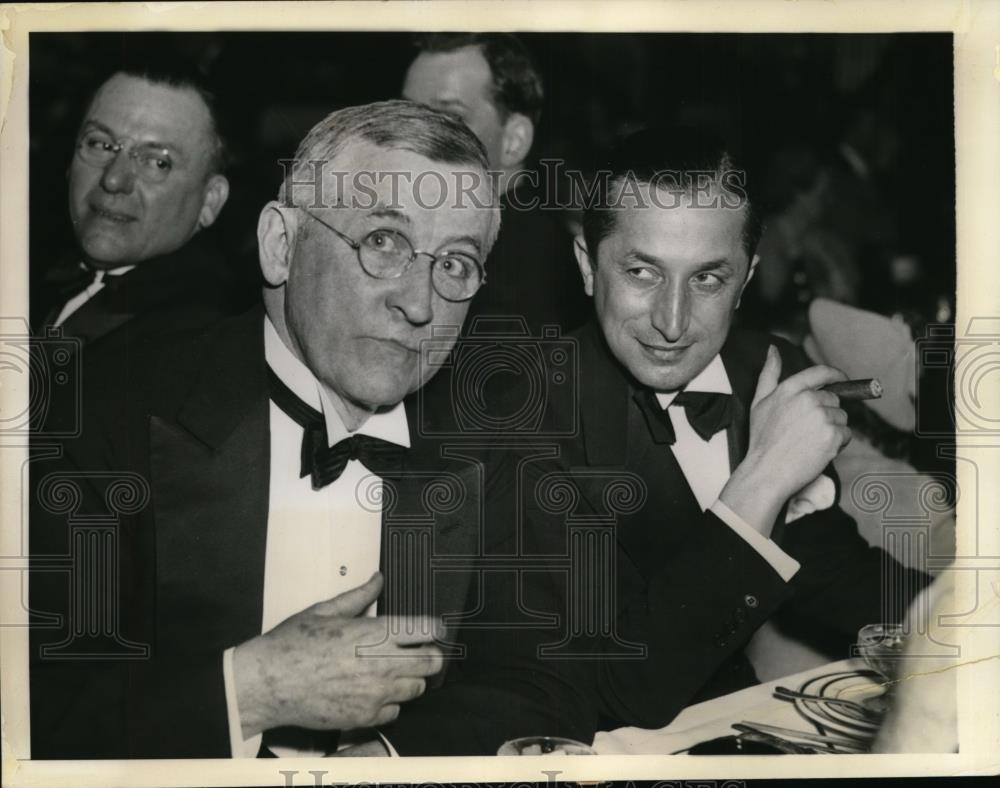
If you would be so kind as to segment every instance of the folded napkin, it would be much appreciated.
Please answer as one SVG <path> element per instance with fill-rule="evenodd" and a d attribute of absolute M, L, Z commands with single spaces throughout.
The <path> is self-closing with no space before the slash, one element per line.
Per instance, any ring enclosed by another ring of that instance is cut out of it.
<path fill-rule="evenodd" d="M 818 667 L 691 706 L 687 707 L 666 727 L 652 730 L 633 727 L 627 727 L 597 733 L 592 746 L 599 755 L 616 754 L 671 754 L 715 738 L 736 734 L 731 725 L 746 720 L 798 730 L 815 732 L 811 725 L 800 717 L 793 703 L 772 696 L 776 686 L 799 687 L 808 679 L 828 673 L 861 669 L 866 667 L 860 659 L 848 659 Z"/>

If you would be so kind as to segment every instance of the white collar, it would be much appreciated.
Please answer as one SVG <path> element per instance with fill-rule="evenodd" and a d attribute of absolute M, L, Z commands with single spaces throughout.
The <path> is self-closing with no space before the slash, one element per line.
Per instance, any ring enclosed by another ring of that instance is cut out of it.
<path fill-rule="evenodd" d="M 326 424 L 329 445 L 333 445 L 351 434 L 344 425 L 328 393 L 305 364 L 300 361 L 283 342 L 269 317 L 265 315 L 265 359 L 278 378 L 307 405 L 323 413 Z M 399 403 L 391 409 L 370 415 L 356 432 L 388 441 L 406 447 L 410 447 L 410 435 L 404 404 Z"/>
<path fill-rule="evenodd" d="M 132 265 L 122 266 L 117 268 L 104 270 L 104 274 L 107 276 L 119 276 L 129 272 L 137 266 L 134 264 Z"/>
<path fill-rule="evenodd" d="M 135 264 L 123 266 L 111 269 L 96 269 L 92 268 L 80 260 L 79 267 L 85 270 L 93 272 L 95 276 L 94 282 L 102 282 L 105 276 L 120 276 L 127 273 L 135 268 Z"/>
<path fill-rule="evenodd" d="M 720 356 L 716 354 L 704 369 L 687 384 L 683 390 L 688 391 L 708 392 L 728 394 L 732 394 L 731 384 Z M 661 408 L 666 409 L 680 391 L 671 392 L 657 392 L 656 396 Z"/>

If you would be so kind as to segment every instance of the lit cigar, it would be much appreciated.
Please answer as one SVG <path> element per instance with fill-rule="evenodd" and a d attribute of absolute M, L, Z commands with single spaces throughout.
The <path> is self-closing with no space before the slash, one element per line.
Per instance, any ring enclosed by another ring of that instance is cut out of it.
<path fill-rule="evenodd" d="M 865 400 L 882 398 L 883 387 L 877 378 L 836 382 L 822 387 L 821 390 L 830 392 L 845 400 Z"/>

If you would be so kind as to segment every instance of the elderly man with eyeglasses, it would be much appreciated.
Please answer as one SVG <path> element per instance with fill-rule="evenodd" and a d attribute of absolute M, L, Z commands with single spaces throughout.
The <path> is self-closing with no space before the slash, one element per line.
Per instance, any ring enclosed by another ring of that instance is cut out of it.
<path fill-rule="evenodd" d="M 61 623 L 33 631 L 31 672 L 32 758 L 237 757 L 332 754 L 351 745 L 408 751 L 403 740 L 379 744 L 374 730 L 404 713 L 456 650 L 440 625 L 442 616 L 466 610 L 471 574 L 448 568 L 480 550 L 481 474 L 478 464 L 449 454 L 419 428 L 411 396 L 433 375 L 458 335 L 471 298 L 484 281 L 483 263 L 499 231 L 499 212 L 482 145 L 463 124 L 444 113 L 405 100 L 341 109 L 317 124 L 302 142 L 277 197 L 259 214 L 258 245 L 264 284 L 263 306 L 186 337 L 173 336 L 124 365 L 96 349 L 84 366 L 84 435 L 65 444 L 61 460 L 38 463 L 32 520 L 32 610 L 62 615 Z M 105 552 L 90 561 L 91 542 L 79 535 L 103 515 Z M 144 166 L 141 155 L 117 161 L 122 170 Z M 79 571 L 59 572 L 59 557 L 70 556 Z M 82 592 L 96 604 L 73 605 Z"/>
<path fill-rule="evenodd" d="M 80 125 L 76 149 L 68 170 L 69 210 L 78 249 L 45 271 L 32 301 L 35 328 L 56 327 L 85 345 L 117 333 L 120 344 L 132 343 L 139 334 L 136 319 L 153 332 L 207 324 L 241 309 L 236 280 L 213 242 L 202 232 L 214 224 L 227 201 L 230 187 L 224 172 L 226 153 L 216 120 L 215 100 L 200 73 L 173 58 L 169 63 L 152 56 L 124 66 L 102 83 L 94 95 Z"/>

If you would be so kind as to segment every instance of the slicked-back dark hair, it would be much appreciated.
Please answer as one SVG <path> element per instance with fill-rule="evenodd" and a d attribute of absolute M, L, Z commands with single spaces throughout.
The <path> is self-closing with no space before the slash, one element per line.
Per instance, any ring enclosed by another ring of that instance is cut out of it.
<path fill-rule="evenodd" d="M 662 126 L 645 128 L 630 134 L 599 159 L 597 170 L 598 186 L 595 199 L 585 206 L 583 218 L 583 233 L 593 266 L 597 264 L 597 250 L 600 243 L 614 228 L 616 204 L 622 184 L 629 179 L 644 185 L 658 184 L 680 189 L 689 196 L 694 193 L 699 176 L 710 176 L 726 193 L 725 204 L 746 211 L 741 243 L 749 258 L 753 257 L 762 232 L 761 218 L 752 190 L 752 180 L 731 147 L 706 130 L 685 126 Z M 652 205 L 649 210 L 664 209 Z"/>
<path fill-rule="evenodd" d="M 544 98 L 544 90 L 542 80 L 532 58 L 522 42 L 515 35 L 500 33 L 433 33 L 416 37 L 416 45 L 421 52 L 436 53 L 445 53 L 472 46 L 478 47 L 491 71 L 493 87 L 493 102 L 503 120 L 512 113 L 524 114 L 537 126 L 540 119 Z"/>

